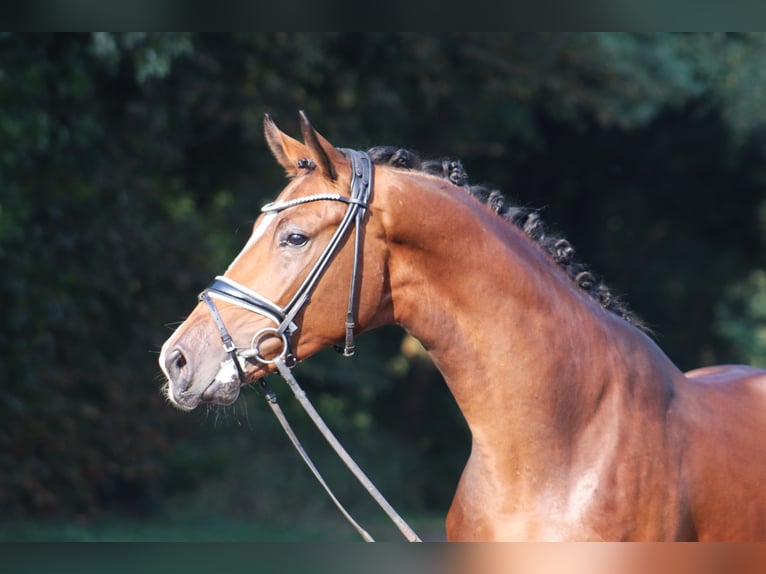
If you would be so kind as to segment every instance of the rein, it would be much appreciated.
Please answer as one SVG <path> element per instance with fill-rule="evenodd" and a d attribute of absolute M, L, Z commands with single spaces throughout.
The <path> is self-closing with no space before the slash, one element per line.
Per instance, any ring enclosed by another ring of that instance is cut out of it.
<path fill-rule="evenodd" d="M 372 190 L 372 161 L 366 153 L 348 149 L 341 149 L 351 162 L 352 174 L 349 197 L 333 194 L 316 194 L 280 203 L 269 203 L 262 208 L 262 212 L 274 213 L 315 201 L 338 201 L 348 205 L 346 212 L 334 234 L 309 273 L 288 303 L 283 307 L 250 289 L 226 277 L 218 276 L 211 285 L 200 294 L 199 298 L 207 307 L 220 333 L 224 348 L 233 363 L 236 372 L 231 381 L 246 385 L 244 362 L 253 359 L 261 364 L 274 365 L 301 405 L 339 457 L 409 541 L 418 543 L 420 539 L 388 502 L 343 447 L 315 409 L 293 375 L 291 370 L 298 362 L 292 350 L 291 337 L 297 329 L 294 320 L 307 303 L 318 281 L 331 262 L 345 236 L 354 224 L 354 255 L 348 306 L 345 322 L 345 346 L 335 348 L 346 357 L 353 356 L 355 349 L 354 339 L 357 277 L 361 252 L 361 228 Z M 238 349 L 227 329 L 213 299 L 227 302 L 270 319 L 277 326 L 263 328 L 253 335 L 249 349 Z M 278 404 L 276 393 L 271 389 L 265 379 L 261 377 L 257 384 L 286 434 L 306 464 L 343 515 L 367 543 L 375 541 L 351 516 L 333 493 L 305 451 Z M 281 351 L 273 358 L 263 357 L 261 345 L 270 338 L 279 338 L 282 344 Z"/>

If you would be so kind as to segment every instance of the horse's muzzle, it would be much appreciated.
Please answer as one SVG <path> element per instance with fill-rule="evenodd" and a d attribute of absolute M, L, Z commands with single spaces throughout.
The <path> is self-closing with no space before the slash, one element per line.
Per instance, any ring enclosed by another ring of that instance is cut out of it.
<path fill-rule="evenodd" d="M 240 382 L 236 376 L 231 374 L 236 369 L 227 367 L 228 360 L 219 364 L 219 368 L 214 370 L 204 369 L 192 359 L 193 355 L 187 351 L 180 345 L 176 344 L 167 351 L 163 350 L 160 360 L 160 365 L 168 381 L 165 389 L 167 397 L 172 404 L 185 411 L 192 410 L 202 403 L 209 403 L 223 405 L 228 405 L 232 403 L 238 398 L 240 390 Z"/>

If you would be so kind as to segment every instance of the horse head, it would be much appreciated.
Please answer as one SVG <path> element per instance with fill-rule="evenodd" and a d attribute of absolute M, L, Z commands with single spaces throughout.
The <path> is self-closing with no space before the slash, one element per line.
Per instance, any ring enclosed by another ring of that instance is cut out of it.
<path fill-rule="evenodd" d="M 201 403 L 231 404 L 237 399 L 241 386 L 274 371 L 275 358 L 291 362 L 308 357 L 323 348 L 346 340 L 346 352 L 351 353 L 353 332 L 379 322 L 385 282 L 381 242 L 370 239 L 382 236 L 370 222 L 375 219 L 368 207 L 372 186 L 372 164 L 364 153 L 337 149 L 314 129 L 301 112 L 302 143 L 280 131 L 268 115 L 263 123 L 268 146 L 291 180 L 274 201 L 264 207 L 244 248 L 220 277 L 201 294 L 199 304 L 163 346 L 159 361 L 167 379 L 166 393 L 171 402 L 183 410 L 191 410 Z M 376 256 L 379 264 L 370 264 Z"/>

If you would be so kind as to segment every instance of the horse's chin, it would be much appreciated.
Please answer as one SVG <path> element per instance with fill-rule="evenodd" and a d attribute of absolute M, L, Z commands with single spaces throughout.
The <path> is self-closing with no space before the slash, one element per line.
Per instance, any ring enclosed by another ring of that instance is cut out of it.
<path fill-rule="evenodd" d="M 234 403 L 240 395 L 240 386 L 239 382 L 227 383 L 221 383 L 214 380 L 200 396 L 200 403 L 208 403 L 226 406 Z"/>

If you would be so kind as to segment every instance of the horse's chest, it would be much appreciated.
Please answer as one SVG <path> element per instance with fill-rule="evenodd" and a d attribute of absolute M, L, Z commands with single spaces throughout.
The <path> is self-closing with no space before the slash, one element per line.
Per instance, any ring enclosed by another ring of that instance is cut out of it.
<path fill-rule="evenodd" d="M 512 477 L 504 476 L 495 469 L 490 469 L 486 462 L 471 459 L 464 470 L 447 519 L 447 535 L 450 540 L 555 540 L 572 539 L 573 533 L 567 525 L 569 513 L 565 495 L 547 487 L 543 481 L 532 476 L 522 476 L 522 471 L 514 472 Z"/>
<path fill-rule="evenodd" d="M 613 474 L 588 471 L 566 479 L 540 473 L 536 476 L 520 473 L 504 477 L 488 472 L 485 464 L 470 462 L 465 469 L 447 519 L 447 532 L 449 540 L 497 540 L 518 541 L 541 540 L 548 541 L 569 540 L 625 540 L 637 538 L 662 539 L 667 537 L 666 528 L 672 529 L 673 516 L 663 513 L 647 513 L 648 507 L 653 507 L 651 497 L 636 496 L 637 490 L 620 483 Z M 647 508 L 641 511 L 635 504 L 642 498 Z M 642 527 L 637 526 L 641 512 L 646 513 Z M 655 533 L 650 523 L 661 517 Z"/>

